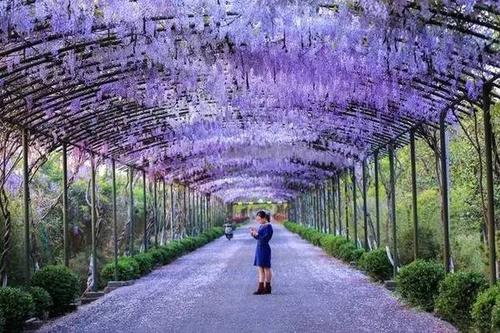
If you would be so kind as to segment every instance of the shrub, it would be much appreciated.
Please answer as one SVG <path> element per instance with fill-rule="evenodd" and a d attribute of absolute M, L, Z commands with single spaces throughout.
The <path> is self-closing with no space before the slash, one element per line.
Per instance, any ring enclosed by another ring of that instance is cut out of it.
<path fill-rule="evenodd" d="M 139 271 L 140 275 L 143 275 L 151 271 L 154 265 L 154 261 L 152 255 L 148 252 L 144 252 L 134 255 L 133 257 L 137 262 L 139 266 Z"/>
<path fill-rule="evenodd" d="M 340 236 L 335 236 L 331 245 L 331 247 L 329 251 L 330 254 L 335 257 L 340 258 L 340 247 L 345 244 L 350 242 L 345 238 Z"/>
<path fill-rule="evenodd" d="M 473 304 L 471 313 L 473 326 L 478 332 L 482 332 L 486 333 L 490 332 L 491 325 L 492 321 L 492 311 L 496 301 L 500 294 L 500 285 L 494 285 L 480 293 Z"/>
<path fill-rule="evenodd" d="M 33 300 L 30 294 L 18 288 L 6 287 L 4 288 L 0 288 L 0 309 L 2 310 L 5 323 L 5 328 L 7 332 L 18 331 L 21 329 L 24 322 L 34 310 L 33 304 Z"/>
<path fill-rule="evenodd" d="M 79 290 L 79 280 L 77 276 L 69 270 L 69 268 L 60 265 L 58 266 L 47 266 L 38 271 L 34 274 L 31 282 L 32 286 L 37 286 L 46 290 L 51 296 L 53 303 L 52 307 L 50 309 L 51 314 L 57 314 L 64 313 L 69 307 L 74 300 Z"/>
<path fill-rule="evenodd" d="M 358 266 L 359 264 L 359 262 L 362 256 L 365 252 L 366 251 L 362 248 L 357 248 L 359 249 L 354 250 L 352 254 L 352 261 L 354 261 Z"/>
<path fill-rule="evenodd" d="M 352 243 L 351 242 L 347 242 L 342 244 L 339 248 L 338 253 L 339 258 L 349 263 L 350 262 L 355 260 L 354 257 L 354 251 L 356 250 L 356 246 Z"/>
<path fill-rule="evenodd" d="M 192 237 L 188 237 L 181 239 L 180 242 L 181 245 L 187 253 L 188 252 L 194 250 L 196 247 L 196 245 Z"/>
<path fill-rule="evenodd" d="M 137 279 L 140 275 L 140 270 L 138 262 L 132 257 L 120 257 L 118 260 L 118 266 L 117 264 L 118 272 L 118 281 L 127 281 Z M 114 268 L 115 270 L 114 261 L 105 265 L 101 271 L 101 278 L 103 282 L 103 285 L 105 285 L 110 281 L 114 281 Z"/>
<path fill-rule="evenodd" d="M 312 244 L 316 246 L 319 246 L 321 242 L 321 240 L 324 236 L 323 234 L 317 231 L 314 231 L 310 233 L 310 239 L 309 239 Z"/>
<path fill-rule="evenodd" d="M 174 255 L 174 257 L 177 257 L 181 255 L 185 252 L 185 250 L 183 246 L 180 242 L 181 241 L 177 240 L 171 242 L 165 247 L 171 250 Z"/>
<path fill-rule="evenodd" d="M 0 333 L 3 333 L 4 331 L 5 323 L 5 319 L 4 314 L 2 309 L 0 307 Z"/>
<path fill-rule="evenodd" d="M 150 255 L 153 261 L 153 267 L 157 265 L 163 265 L 163 264 L 166 259 L 166 255 L 165 251 L 160 248 L 161 247 L 157 247 L 150 249 L 147 253 Z"/>
<path fill-rule="evenodd" d="M 492 327 L 491 328 L 493 332 L 500 332 L 500 295 L 497 295 L 495 303 L 494 307 L 493 305 L 491 316 L 492 316 L 492 324 L 491 322 Z"/>
<path fill-rule="evenodd" d="M 48 292 L 44 289 L 40 287 L 29 287 L 26 291 L 32 296 L 34 307 L 34 315 L 41 319 L 46 319 L 48 313 L 50 308 L 53 304 L 52 298 Z"/>
<path fill-rule="evenodd" d="M 396 278 L 396 291 L 407 301 L 413 305 L 422 307 L 425 311 L 433 311 L 435 301 L 439 291 L 439 285 L 445 277 L 445 271 L 443 266 L 437 262 L 427 261 L 419 259 L 401 268 Z"/>
<path fill-rule="evenodd" d="M 372 251 L 364 253 L 360 259 L 359 262 L 360 267 L 364 270 L 371 276 L 376 279 L 381 281 L 386 280 L 390 278 L 393 271 L 393 268 L 387 257 L 385 250 L 381 249 L 377 249 Z"/>
<path fill-rule="evenodd" d="M 328 253 L 330 254 L 330 250 L 332 246 L 335 236 L 333 235 L 325 235 L 321 240 L 320 246 Z"/>
<path fill-rule="evenodd" d="M 438 315 L 456 326 L 463 331 L 471 325 L 471 317 L 470 312 L 472 305 L 476 298 L 478 293 L 487 288 L 488 282 L 482 274 L 475 272 L 457 272 L 459 273 L 448 274 L 445 279 L 441 282 L 439 289 L 439 294 L 436 300 L 435 310 Z"/>

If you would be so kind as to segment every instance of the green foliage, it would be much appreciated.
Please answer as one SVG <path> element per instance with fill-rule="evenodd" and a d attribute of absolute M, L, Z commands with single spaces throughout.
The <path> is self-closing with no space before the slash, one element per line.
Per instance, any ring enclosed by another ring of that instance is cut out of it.
<path fill-rule="evenodd" d="M 2 309 L 0 307 L 0 333 L 3 333 L 4 332 L 5 322 L 5 317 Z"/>
<path fill-rule="evenodd" d="M 420 224 L 418 229 L 419 231 L 419 249 L 418 258 L 426 260 L 434 260 L 440 256 L 440 245 L 436 237 L 436 229 L 425 224 Z M 405 227 L 398 236 L 399 261 L 402 266 L 410 263 L 414 260 L 414 232 L 412 227 Z"/>
<path fill-rule="evenodd" d="M 79 281 L 77 276 L 66 267 L 58 265 L 51 265 L 43 268 L 35 273 L 32 278 L 31 285 L 43 288 L 49 293 L 52 298 L 53 304 L 50 310 L 50 314 L 61 314 L 68 310 L 69 306 L 74 300 L 79 290 Z"/>
<path fill-rule="evenodd" d="M 46 290 L 40 287 L 28 287 L 26 291 L 32 296 L 34 307 L 34 315 L 41 319 L 45 319 L 50 309 L 53 305 L 52 297 L 50 295 Z"/>
<path fill-rule="evenodd" d="M 187 237 L 183 239 L 171 241 L 167 245 L 163 246 L 153 247 L 147 252 L 137 254 L 131 257 L 120 257 L 118 260 L 118 281 L 126 281 L 136 279 L 152 270 L 154 266 L 160 264 L 164 265 L 170 263 L 176 258 L 184 254 L 204 245 L 210 241 L 223 235 L 224 231 L 220 226 L 206 231 L 195 237 Z M 104 286 L 110 281 L 114 280 L 114 261 L 105 265 L 101 271 L 101 285 Z"/>
<path fill-rule="evenodd" d="M 381 249 L 377 249 L 372 251 L 364 253 L 361 257 L 359 261 L 359 266 L 371 276 L 376 279 L 382 281 L 389 279 L 391 276 L 393 271 L 393 267 L 387 257 L 385 250 Z"/>
<path fill-rule="evenodd" d="M 349 242 L 342 244 L 339 248 L 339 258 L 347 262 L 356 261 L 354 255 L 355 250 L 356 252 L 356 248 L 354 244 L 350 242 Z"/>
<path fill-rule="evenodd" d="M 435 310 L 438 315 L 444 319 L 450 322 L 462 330 L 467 329 L 471 323 L 471 317 L 470 313 L 472 305 L 477 297 L 478 293 L 487 288 L 488 282 L 482 274 L 474 272 L 456 272 L 458 273 L 448 274 L 445 279 L 441 282 L 439 289 L 439 294 L 436 300 Z"/>
<path fill-rule="evenodd" d="M 491 330 L 494 332 L 500 332 L 500 295 L 499 294 L 496 298 L 494 307 L 493 305 L 491 316 L 492 316 L 492 325 Z"/>
<path fill-rule="evenodd" d="M 439 289 L 439 285 L 445 277 L 445 271 L 443 266 L 436 262 L 421 260 L 421 259 L 413 262 L 405 266 L 401 267 L 396 277 L 396 290 L 403 298 L 411 304 L 422 308 L 427 311 L 433 311 L 435 300 L 438 295 Z"/>
<path fill-rule="evenodd" d="M 473 328 L 478 332 L 484 333 L 488 333 L 491 331 L 492 319 L 492 312 L 498 298 L 500 294 L 500 286 L 497 284 L 485 290 L 478 295 L 472 307 L 472 311 L 471 312 Z"/>
<path fill-rule="evenodd" d="M 3 313 L 5 321 L 5 328 L 7 332 L 16 332 L 20 330 L 24 322 L 33 312 L 34 308 L 32 296 L 27 292 L 17 288 L 6 287 L 4 288 L 0 288 L 0 309 Z"/>
<path fill-rule="evenodd" d="M 120 257 L 118 260 L 117 270 L 118 274 L 118 281 L 127 281 L 137 279 L 140 275 L 140 271 L 139 264 L 135 258 L 129 257 Z M 113 262 L 107 264 L 102 268 L 100 276 L 102 281 L 103 286 L 109 282 L 114 280 L 114 274 L 115 266 Z"/>
<path fill-rule="evenodd" d="M 351 261 L 353 261 L 357 263 L 359 266 L 359 262 L 362 256 L 365 252 L 366 251 L 362 248 L 357 248 L 359 249 L 354 250 L 352 254 L 352 258 Z"/>
<path fill-rule="evenodd" d="M 148 253 L 140 253 L 133 256 L 132 258 L 135 259 L 139 266 L 139 271 L 141 275 L 145 275 L 151 271 L 155 263 L 153 257 L 150 252 L 146 252 Z"/>

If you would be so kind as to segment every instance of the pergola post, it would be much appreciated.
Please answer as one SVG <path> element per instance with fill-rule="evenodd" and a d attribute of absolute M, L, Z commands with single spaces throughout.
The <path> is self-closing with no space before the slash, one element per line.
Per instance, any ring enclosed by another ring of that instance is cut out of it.
<path fill-rule="evenodd" d="M 174 214 L 175 214 L 174 197 L 174 187 L 172 182 L 170 185 L 170 232 L 171 240 L 175 239 L 174 238 L 174 223 L 175 219 Z"/>
<path fill-rule="evenodd" d="M 352 167 L 352 182 L 353 208 L 353 213 L 354 239 L 355 246 L 357 249 L 358 245 L 358 234 L 357 207 L 357 187 L 356 180 L 355 167 Z"/>
<path fill-rule="evenodd" d="M 134 178 L 133 173 L 133 169 L 130 165 L 128 169 L 129 181 L 129 217 L 130 221 L 129 230 L 129 254 L 133 256 L 134 250 L 134 203 L 133 182 Z"/>
<path fill-rule="evenodd" d="M 187 213 L 186 196 L 186 187 L 183 187 L 182 195 L 183 199 L 182 198 L 183 202 L 182 208 L 183 210 L 183 228 L 186 233 L 187 233 L 187 220 L 188 216 Z"/>
<path fill-rule="evenodd" d="M 362 160 L 362 188 L 363 206 L 363 210 L 364 232 L 364 247 L 367 252 L 369 250 L 368 237 L 368 217 L 367 196 L 367 185 L 366 164 L 366 160 Z"/>
<path fill-rule="evenodd" d="M 67 158 L 67 144 L 62 142 L 62 171 L 63 175 L 62 198 L 62 211 L 63 233 L 63 261 L 65 266 L 69 268 L 69 237 L 68 214 L 68 181 Z"/>
<path fill-rule="evenodd" d="M 321 232 L 325 233 L 326 231 L 326 217 L 325 192 L 325 188 L 324 184 L 321 184 L 320 189 L 320 193 L 321 205 L 320 203 L 321 211 L 320 209 L 321 215 L 321 222 L 322 220 Z"/>
<path fill-rule="evenodd" d="M 30 203 L 29 180 L 29 130 L 25 128 L 22 131 L 22 144 L 23 166 L 22 168 L 23 172 L 23 212 L 24 232 L 24 236 L 25 264 L 25 276 L 27 283 L 31 278 L 31 256 L 30 233 Z"/>
<path fill-rule="evenodd" d="M 111 160 L 112 178 L 112 215 L 113 229 L 113 233 L 114 253 L 113 251 L 114 257 L 114 280 L 118 282 L 118 246 L 117 223 L 117 214 L 116 181 L 116 169 L 115 160 L 113 159 Z"/>
<path fill-rule="evenodd" d="M 154 221 L 155 239 L 154 237 L 155 246 L 158 246 L 158 231 L 159 227 L 158 218 L 157 196 L 157 183 L 156 176 L 153 181 L 153 203 L 154 207 L 153 212 Z"/>
<path fill-rule="evenodd" d="M 483 86 L 483 114 L 485 151 L 486 177 L 486 203 L 487 213 L 486 215 L 487 219 L 486 223 L 488 227 L 489 256 L 490 276 L 490 283 L 494 284 L 497 279 L 496 254 L 496 239 L 494 201 L 494 185 L 493 170 L 492 141 L 493 137 L 491 121 L 491 113 L 490 109 L 491 105 L 491 99 L 490 92 L 492 88 L 490 84 Z"/>
<path fill-rule="evenodd" d="M 374 156 L 374 172 L 375 194 L 375 200 L 376 222 L 376 235 L 377 247 L 380 247 L 380 207 L 379 186 L 379 166 L 378 151 L 375 151 Z"/>
<path fill-rule="evenodd" d="M 391 191 L 390 200 L 390 217 L 392 226 L 393 240 L 393 277 L 395 278 L 397 274 L 398 261 L 397 244 L 397 238 L 396 215 L 396 208 L 395 201 L 396 197 L 395 192 L 395 176 L 394 153 L 394 148 L 392 144 L 389 144 L 388 153 L 389 160 L 390 178 L 390 193 Z"/>
<path fill-rule="evenodd" d="M 146 173 L 143 169 L 142 173 L 143 179 L 143 211 L 144 227 L 143 225 L 144 232 L 143 239 L 144 249 L 145 253 L 148 249 L 148 242 L 147 221 L 147 207 L 146 186 Z"/>
<path fill-rule="evenodd" d="M 346 235 L 346 239 L 349 240 L 350 239 L 349 230 L 349 209 L 348 190 L 349 192 L 348 185 L 348 175 L 349 171 L 347 168 L 344 175 L 344 184 L 345 200 L 344 198 L 345 204 L 345 219 Z"/>
<path fill-rule="evenodd" d="M 440 115 L 439 125 L 440 141 L 440 159 L 441 169 L 442 213 L 441 217 L 443 226 L 444 250 L 443 256 L 445 269 L 446 272 L 450 272 L 451 268 L 450 241 L 450 229 L 449 222 L 450 218 L 449 213 L 449 175 L 448 142 L 448 137 L 445 122 L 446 112 L 442 112 Z"/>
<path fill-rule="evenodd" d="M 166 189 L 165 178 L 162 177 L 162 226 L 162 231 L 163 229 L 161 243 L 163 246 L 166 237 L 167 229 L 167 202 L 166 198 L 167 194 Z"/>
<path fill-rule="evenodd" d="M 92 291 L 96 291 L 97 287 L 98 275 L 97 260 L 97 253 L 96 226 L 97 222 L 96 207 L 96 173 L 95 156 L 91 153 L 91 248 L 92 260 L 93 278 L 93 282 L 91 288 Z"/>
<path fill-rule="evenodd" d="M 338 202 L 337 200 L 337 204 L 338 210 L 337 208 L 338 216 L 338 225 L 339 235 L 342 235 L 342 208 L 341 193 L 341 189 L 340 182 L 341 174 L 339 173 L 337 173 L 336 177 L 336 181 L 337 185 L 336 187 Z"/>
<path fill-rule="evenodd" d="M 414 228 L 414 235 L 413 239 L 414 243 L 414 260 L 417 260 L 419 251 L 419 240 L 418 219 L 417 196 L 416 166 L 416 157 L 415 136 L 413 128 L 410 132 L 410 156 L 411 172 L 412 194 L 412 208 Z"/>

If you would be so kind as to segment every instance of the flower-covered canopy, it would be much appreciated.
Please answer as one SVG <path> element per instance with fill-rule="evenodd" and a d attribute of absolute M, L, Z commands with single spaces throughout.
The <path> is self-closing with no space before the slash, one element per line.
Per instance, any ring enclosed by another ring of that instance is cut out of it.
<path fill-rule="evenodd" d="M 408 129 L 417 124 L 436 124 L 441 112 L 448 111 L 447 122 L 470 112 L 482 94 L 483 86 L 493 84 L 499 74 L 500 1 L 494 0 L 224 0 L 33 0 L 2 0 L 0 4 L 0 118 L 8 124 L 30 128 L 35 139 L 42 144 L 66 142 L 144 169 L 152 176 L 178 181 L 200 191 L 213 194 L 230 201 L 263 197 L 285 201 L 330 177 L 336 172 L 362 159 L 391 140 L 406 143 Z"/>

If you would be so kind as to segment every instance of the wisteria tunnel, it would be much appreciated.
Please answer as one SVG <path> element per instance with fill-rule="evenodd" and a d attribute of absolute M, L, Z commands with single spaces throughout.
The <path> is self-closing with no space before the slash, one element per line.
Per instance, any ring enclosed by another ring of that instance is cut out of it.
<path fill-rule="evenodd" d="M 0 330 L 58 332 L 289 332 L 293 331 L 376 332 L 500 332 L 500 287 L 497 283 L 500 210 L 500 4 L 497 0 L 61 0 L 0 0 Z M 274 274 L 272 295 L 252 296 L 257 274 L 252 260 L 263 239 L 248 232 L 260 209 L 270 214 L 274 235 L 270 242 Z M 232 241 L 223 237 L 228 222 L 235 231 Z"/>

